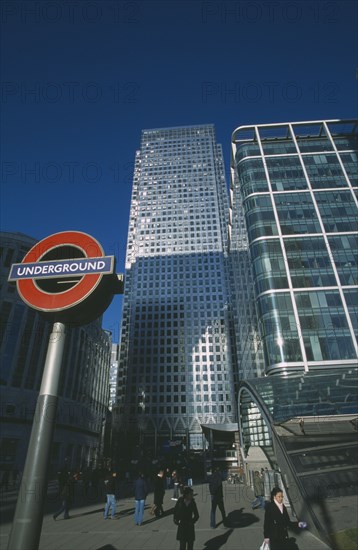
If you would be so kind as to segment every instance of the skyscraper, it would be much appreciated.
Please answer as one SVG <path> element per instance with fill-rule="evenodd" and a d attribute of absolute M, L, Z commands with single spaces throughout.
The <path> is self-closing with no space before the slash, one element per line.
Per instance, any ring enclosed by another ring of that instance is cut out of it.
<path fill-rule="evenodd" d="M 109 377 L 110 394 L 109 399 L 109 410 L 112 411 L 113 406 L 116 401 L 117 388 L 118 370 L 118 354 L 119 348 L 118 344 L 112 343 L 111 359 L 111 363 Z"/>
<path fill-rule="evenodd" d="M 235 418 L 234 391 L 231 354 L 230 321 L 227 274 L 227 241 L 228 203 L 221 146 L 216 143 L 213 125 L 193 126 L 146 130 L 142 131 L 141 148 L 136 154 L 126 259 L 126 271 L 119 359 L 119 371 L 126 374 L 125 390 L 119 386 L 117 408 L 123 421 L 123 429 L 127 429 L 141 442 L 158 450 L 169 440 L 180 440 L 193 449 L 201 449 L 203 444 L 201 424 L 234 422 Z"/>
<path fill-rule="evenodd" d="M 358 351 L 356 336 L 358 329 L 358 230 L 357 223 L 358 167 L 357 121 L 322 121 L 248 126 L 240 127 L 234 131 L 232 139 L 232 155 L 233 175 L 231 185 L 231 249 L 233 257 L 248 249 L 254 287 L 253 292 L 257 317 L 257 332 L 251 315 L 241 316 L 237 319 L 238 331 L 245 332 L 250 325 L 255 338 L 251 339 L 252 354 L 259 338 L 264 355 L 266 374 L 304 372 L 313 369 L 325 369 L 357 365 Z M 243 295 L 242 278 L 234 277 L 236 297 Z M 239 361 L 243 361 L 242 370 L 250 372 L 250 365 L 245 359 L 242 345 Z M 237 297 L 234 309 L 241 308 Z"/>

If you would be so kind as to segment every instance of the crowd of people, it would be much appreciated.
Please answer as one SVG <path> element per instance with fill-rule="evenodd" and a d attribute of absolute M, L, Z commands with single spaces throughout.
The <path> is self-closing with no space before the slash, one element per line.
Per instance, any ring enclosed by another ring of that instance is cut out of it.
<path fill-rule="evenodd" d="M 115 470 L 85 472 L 81 475 L 77 472 L 69 472 L 65 469 L 59 473 L 58 480 L 59 497 L 61 502 L 60 506 L 53 516 L 54 521 L 63 513 L 63 519 L 70 519 L 70 511 L 74 498 L 76 485 L 81 481 L 83 488 L 83 494 L 89 494 L 90 488 L 98 488 L 102 483 L 105 500 L 103 519 L 116 519 L 117 500 L 119 496 L 120 480 L 127 485 L 131 485 L 131 492 L 134 499 L 134 512 L 133 516 L 135 525 L 140 527 L 143 523 L 144 511 L 149 493 L 153 492 L 151 512 L 157 520 L 165 515 L 163 504 L 166 491 L 173 491 L 171 500 L 175 501 L 174 510 L 169 511 L 173 514 L 173 521 L 177 527 L 176 538 L 179 542 L 180 550 L 192 550 L 195 539 L 195 524 L 199 518 L 199 512 L 194 497 L 192 473 L 185 470 L 185 476 L 176 469 L 160 468 L 155 475 L 148 478 L 142 470 L 139 470 L 132 480 L 126 473 L 120 477 Z M 288 528 L 304 528 L 308 526 L 303 522 L 294 522 L 290 520 L 287 510 L 283 502 L 284 497 L 282 488 L 276 487 L 272 488 L 270 501 L 265 501 L 265 491 L 262 472 L 256 471 L 253 477 L 253 484 L 255 499 L 252 504 L 253 509 L 258 507 L 264 509 L 264 544 L 269 545 L 270 550 L 291 550 L 295 548 L 288 534 Z M 216 519 L 216 511 L 218 507 L 222 517 L 222 525 L 227 526 L 227 517 L 225 509 L 222 473 L 217 467 L 210 476 L 208 486 L 211 498 L 210 519 L 210 525 L 214 530 L 217 526 Z"/>
<path fill-rule="evenodd" d="M 69 518 L 69 510 L 75 499 L 96 500 L 103 497 L 106 502 L 104 512 L 104 519 L 116 519 L 116 502 L 118 498 L 134 495 L 135 505 L 135 523 L 141 526 L 147 495 L 153 491 L 153 502 L 152 506 L 153 514 L 158 518 L 164 514 L 163 501 L 166 490 L 173 490 L 172 500 L 177 501 L 182 494 L 185 486 L 192 486 L 193 482 L 191 470 L 187 468 L 179 469 L 164 468 L 148 470 L 148 469 L 127 470 L 119 473 L 117 469 L 105 468 L 87 468 L 71 471 L 66 466 L 57 474 L 58 488 L 58 493 L 61 503 L 59 510 L 53 515 L 54 519 L 63 513 L 64 520 Z"/>

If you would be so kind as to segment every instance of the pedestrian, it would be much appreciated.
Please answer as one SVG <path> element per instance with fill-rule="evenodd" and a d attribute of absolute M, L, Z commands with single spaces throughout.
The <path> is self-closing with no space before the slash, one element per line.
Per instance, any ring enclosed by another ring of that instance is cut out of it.
<path fill-rule="evenodd" d="M 69 477 L 69 471 L 65 468 L 62 469 L 62 470 L 58 472 L 58 490 L 60 496 L 65 485 Z"/>
<path fill-rule="evenodd" d="M 216 468 L 210 479 L 209 484 L 209 489 L 211 496 L 211 507 L 210 524 L 211 528 L 216 528 L 216 518 L 215 520 L 216 512 L 216 508 L 218 507 L 221 513 L 222 517 L 223 525 L 226 521 L 226 514 L 224 506 L 222 479 L 221 473 L 219 468 Z"/>
<path fill-rule="evenodd" d="M 173 500 L 177 501 L 179 497 L 179 478 L 178 474 L 176 470 L 175 469 L 172 473 L 172 478 L 174 487 L 174 491 L 172 499 Z"/>
<path fill-rule="evenodd" d="M 189 487 L 185 487 L 183 491 L 183 495 L 179 498 L 175 506 L 173 519 L 175 524 L 178 526 L 176 538 L 180 543 L 179 550 L 193 550 L 193 547 L 195 539 L 195 524 L 199 518 L 197 506 L 193 497 L 193 490 Z"/>
<path fill-rule="evenodd" d="M 169 467 L 167 468 L 166 469 L 166 488 L 169 489 L 171 488 L 171 471 Z"/>
<path fill-rule="evenodd" d="M 165 493 L 164 476 L 164 471 L 160 470 L 157 475 L 154 484 L 154 504 L 155 506 L 154 513 L 156 517 L 160 517 L 164 513 L 163 508 L 163 501 Z"/>
<path fill-rule="evenodd" d="M 107 520 L 109 515 L 109 511 L 111 510 L 111 519 L 115 519 L 116 509 L 116 472 L 109 472 L 104 481 L 105 485 L 106 499 L 107 499 L 104 512 L 104 519 Z"/>
<path fill-rule="evenodd" d="M 148 493 L 148 489 L 146 481 L 145 481 L 143 472 L 140 472 L 134 484 L 135 511 L 135 524 L 139 526 L 142 524 L 144 512 L 145 502 Z"/>
<path fill-rule="evenodd" d="M 244 481 L 244 471 L 242 467 L 240 467 L 238 473 L 239 479 L 239 483 L 243 483 Z"/>
<path fill-rule="evenodd" d="M 265 508 L 264 489 L 264 483 L 263 478 L 259 471 L 255 471 L 254 473 L 254 477 L 253 481 L 254 489 L 255 499 L 252 504 L 252 509 L 254 509 L 258 507 L 261 508 Z"/>
<path fill-rule="evenodd" d="M 193 482 L 192 471 L 190 467 L 188 467 L 187 472 L 187 484 L 189 487 L 193 487 Z"/>
<path fill-rule="evenodd" d="M 299 422 L 300 429 L 302 434 L 305 435 L 306 435 L 305 433 L 304 424 L 304 420 L 302 417 Z"/>
<path fill-rule="evenodd" d="M 307 524 L 304 522 L 294 522 L 290 520 L 287 510 L 283 502 L 283 491 L 278 487 L 274 487 L 271 492 L 271 501 L 267 503 L 265 508 L 264 529 L 264 541 L 270 545 L 270 550 L 290 550 L 298 546 L 289 538 L 287 529 L 290 527 L 293 528 L 306 528 Z"/>
<path fill-rule="evenodd" d="M 68 474 L 67 480 L 63 481 L 63 485 L 60 493 L 60 497 L 62 502 L 61 506 L 53 516 L 53 519 L 56 520 L 59 515 L 63 512 L 64 514 L 63 519 L 70 519 L 69 512 L 70 506 L 73 500 L 74 490 L 74 482 Z"/>

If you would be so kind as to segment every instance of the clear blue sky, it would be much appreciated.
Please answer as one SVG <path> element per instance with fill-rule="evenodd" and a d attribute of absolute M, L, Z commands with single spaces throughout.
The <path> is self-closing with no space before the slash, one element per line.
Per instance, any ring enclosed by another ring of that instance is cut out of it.
<path fill-rule="evenodd" d="M 72 0 L 40 1 L 4 0 L 1 5 L 2 37 L 1 58 L 1 230 L 23 232 L 39 240 L 58 231 L 72 229 L 87 232 L 100 241 L 106 253 L 116 255 L 118 272 L 123 273 L 130 203 L 134 155 L 139 146 L 142 129 L 168 126 L 215 123 L 218 141 L 223 145 L 228 183 L 231 133 L 241 124 L 357 117 L 357 5 L 355 1 L 264 0 L 230 1 Z M 118 296 L 104 315 L 104 327 L 113 331 L 114 339 L 118 340 L 121 300 Z"/>

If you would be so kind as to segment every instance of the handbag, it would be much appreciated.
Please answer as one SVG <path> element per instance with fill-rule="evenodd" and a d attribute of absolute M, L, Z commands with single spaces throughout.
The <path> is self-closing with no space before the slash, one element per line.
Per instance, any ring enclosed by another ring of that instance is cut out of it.
<path fill-rule="evenodd" d="M 264 541 L 260 547 L 260 549 L 258 550 L 270 550 L 270 545 L 269 543 Z"/>

